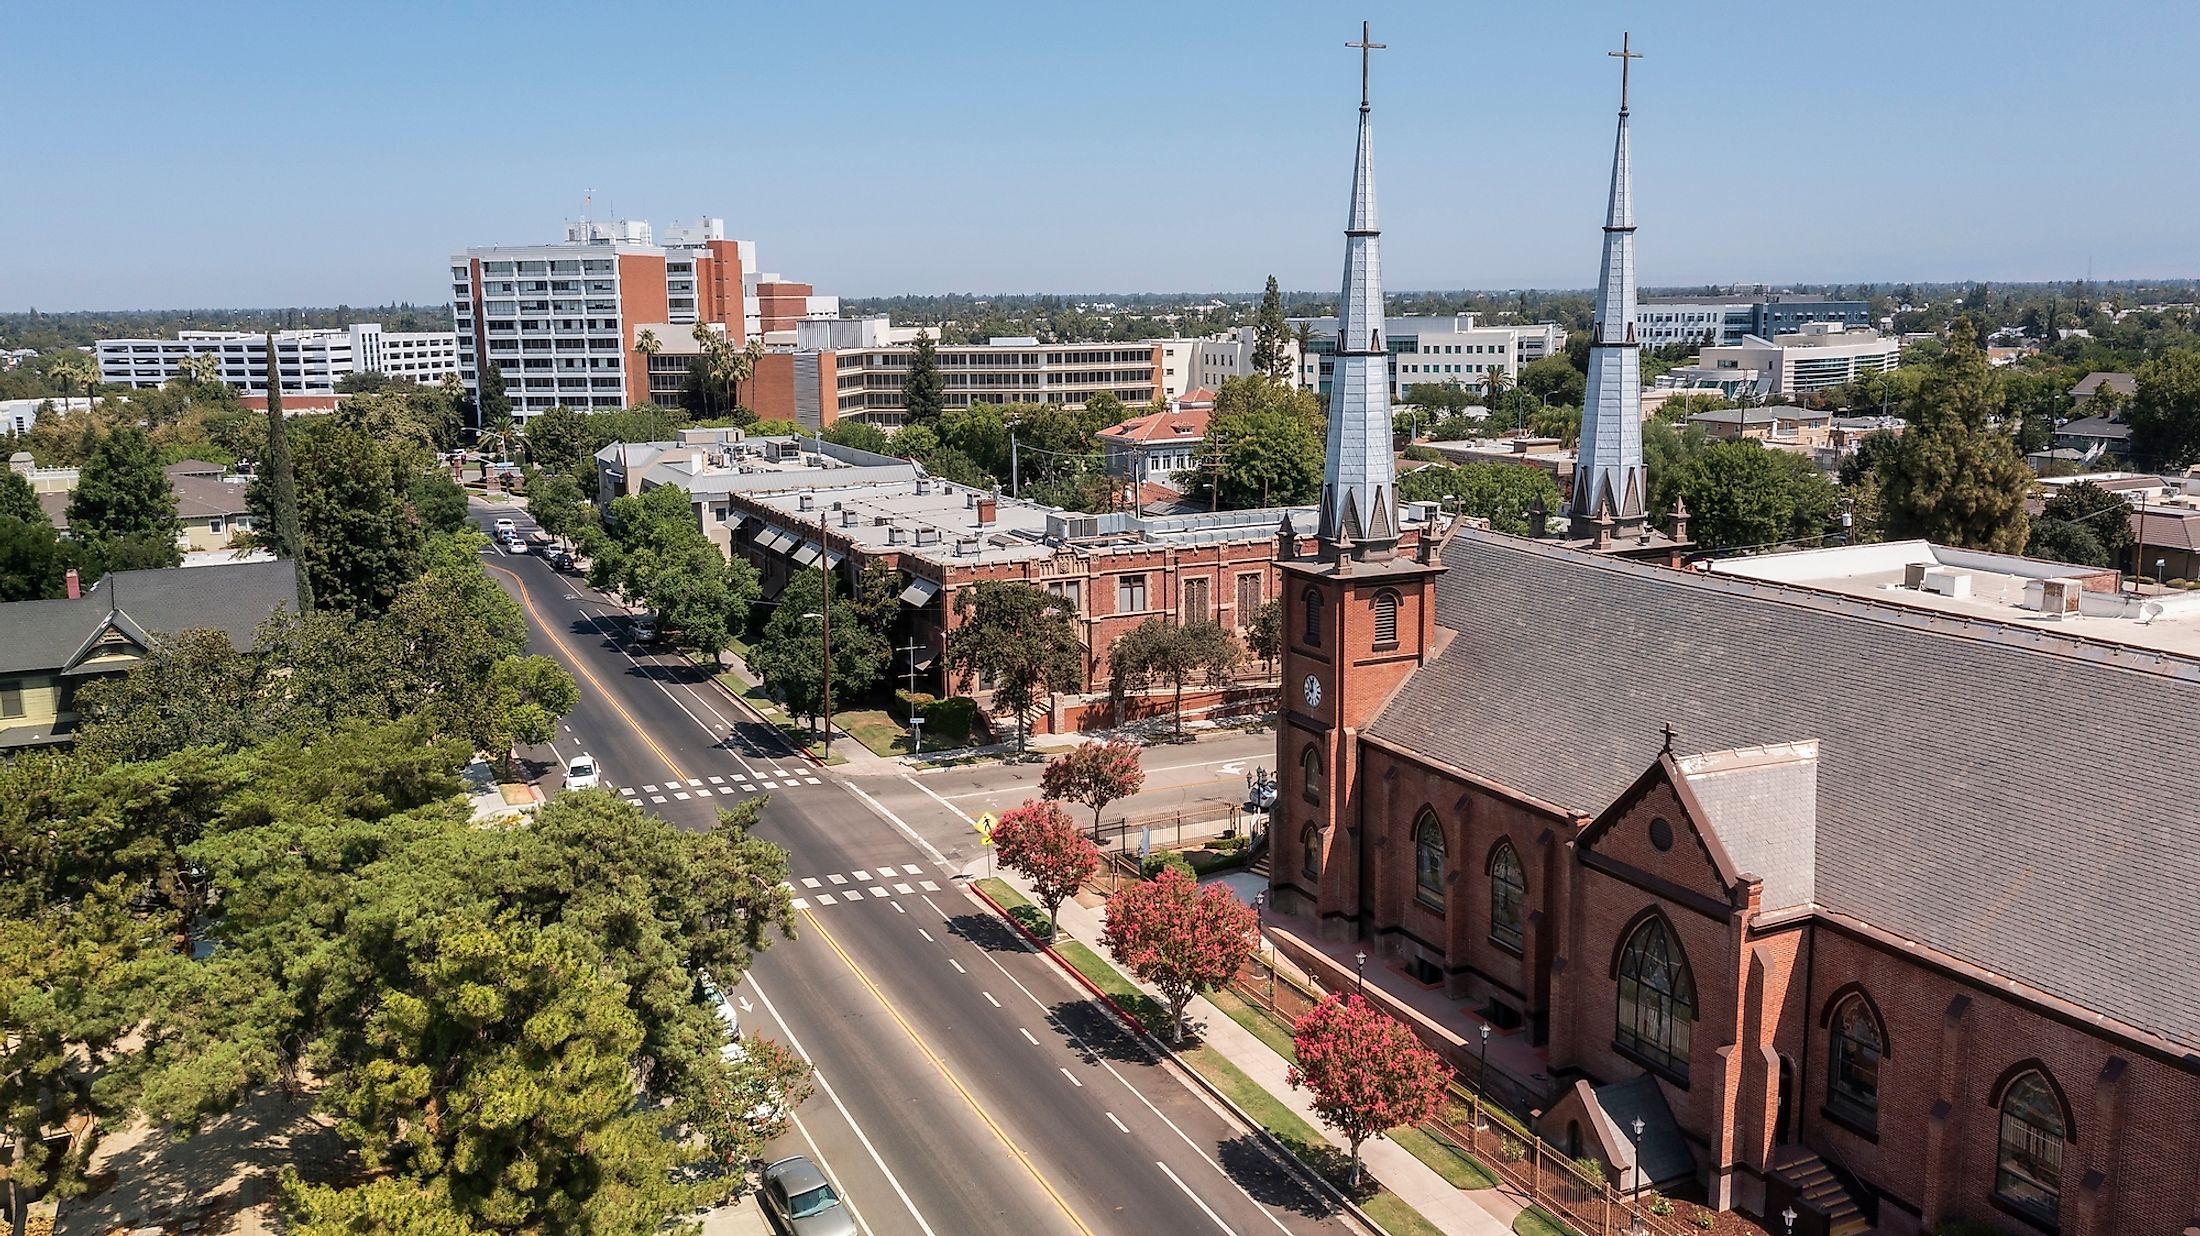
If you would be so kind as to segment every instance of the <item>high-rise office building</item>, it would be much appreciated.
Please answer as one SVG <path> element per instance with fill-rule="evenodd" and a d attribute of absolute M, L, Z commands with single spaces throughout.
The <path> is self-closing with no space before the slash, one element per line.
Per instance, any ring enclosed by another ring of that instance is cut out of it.
<path fill-rule="evenodd" d="M 814 296 L 811 287 L 756 272 L 754 243 L 727 239 L 722 219 L 706 218 L 694 226 L 668 226 L 660 237 L 645 220 L 568 223 L 564 241 L 546 245 L 474 247 L 453 256 L 450 269 L 460 375 L 470 389 L 477 389 L 481 364 L 499 368 L 515 417 L 522 420 L 553 407 L 615 408 L 651 400 L 652 353 L 691 351 L 693 330 L 700 324 L 741 341 L 792 327 L 801 317 L 836 312 L 837 298 Z M 660 375 L 657 386 L 676 390 L 684 377 L 684 360 L 679 372 Z"/>

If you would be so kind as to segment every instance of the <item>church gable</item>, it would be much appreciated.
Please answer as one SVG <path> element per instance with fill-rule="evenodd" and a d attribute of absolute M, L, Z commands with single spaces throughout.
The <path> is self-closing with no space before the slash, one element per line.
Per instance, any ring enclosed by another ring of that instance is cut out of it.
<path fill-rule="evenodd" d="M 1747 881 L 1711 825 L 1708 816 L 1689 789 L 1671 754 L 1663 755 L 1585 829 L 1575 843 L 1584 864 L 1634 884 L 1646 886 L 1667 899 L 1721 917 L 1741 901 Z"/>

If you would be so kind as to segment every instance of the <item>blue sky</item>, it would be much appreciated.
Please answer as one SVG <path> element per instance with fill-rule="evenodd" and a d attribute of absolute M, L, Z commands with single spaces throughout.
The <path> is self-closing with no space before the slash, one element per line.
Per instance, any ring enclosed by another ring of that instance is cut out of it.
<path fill-rule="evenodd" d="M 1644 283 L 2068 278 L 2200 275 L 2191 220 L 2200 185 L 2188 100 L 2200 5 L 2185 3 L 1661 4 L 962 3 L 905 4 L 217 3 L 22 4 L 10 11 L 0 108 L 0 309 L 283 305 L 440 298 L 444 257 L 465 245 L 551 240 L 593 186 L 598 212 L 663 221 L 713 214 L 759 245 L 764 267 L 837 293 L 1254 289 L 1272 272 L 1289 288 L 1330 288 L 1339 268 L 1359 65 L 1344 45 L 1365 15 L 1390 49 L 1375 55 L 1376 154 L 1390 288 L 1580 287 L 1592 283 L 1618 76 L 1604 52 L 1632 29 L 1640 271 Z"/>

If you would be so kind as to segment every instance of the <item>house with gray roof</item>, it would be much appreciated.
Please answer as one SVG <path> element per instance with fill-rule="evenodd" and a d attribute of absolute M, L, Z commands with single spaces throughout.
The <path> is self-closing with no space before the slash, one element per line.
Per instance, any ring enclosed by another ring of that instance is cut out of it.
<path fill-rule="evenodd" d="M 69 576 L 70 597 L 0 604 L 0 749 L 56 745 L 69 742 L 76 722 L 73 700 L 76 689 L 84 682 L 127 672 L 166 639 L 187 630 L 208 629 L 224 632 L 238 649 L 250 647 L 259 624 L 296 599 L 295 564 L 285 559 L 108 573 L 79 595 L 73 569 Z"/>

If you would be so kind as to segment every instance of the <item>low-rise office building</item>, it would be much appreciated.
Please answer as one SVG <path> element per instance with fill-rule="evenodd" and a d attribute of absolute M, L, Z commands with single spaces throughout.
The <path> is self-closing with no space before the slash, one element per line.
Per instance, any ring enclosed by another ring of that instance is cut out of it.
<path fill-rule="evenodd" d="M 1873 326 L 1869 302 L 1833 299 L 1809 293 L 1762 293 L 1752 294 L 1641 296 L 1636 309 L 1636 339 L 1642 346 L 1653 349 L 1675 345 L 1738 345 L 1749 335 L 1768 339 L 1799 331 L 1808 323 L 1830 323 L 1845 327 Z"/>
<path fill-rule="evenodd" d="M 282 607 L 296 603 L 296 576 L 291 560 L 264 561 L 109 573 L 79 595 L 72 570 L 70 598 L 0 604 L 0 750 L 55 745 L 71 742 L 76 722 L 74 696 L 83 683 L 122 674 L 141 662 L 164 639 L 195 628 L 221 630 L 239 650 L 251 647 L 256 627 Z"/>
<path fill-rule="evenodd" d="M 1658 387 L 1715 391 L 1727 397 L 1789 397 L 1842 385 L 1863 374 L 1890 371 L 1900 366 L 1901 341 L 1868 328 L 1846 328 L 1834 323 L 1810 323 L 1796 333 L 1770 338 L 1748 335 L 1737 345 L 1704 347 L 1695 365 L 1676 368 L 1657 378 Z"/>
<path fill-rule="evenodd" d="M 813 431 L 849 418 L 892 431 L 906 420 L 905 388 L 921 327 L 895 327 L 885 318 L 805 320 L 796 324 L 792 349 L 769 351 L 757 361 L 754 377 L 740 388 L 743 402 L 766 420 L 788 420 Z M 1078 409 L 1103 390 L 1131 407 L 1151 404 L 1161 392 L 1162 346 L 1156 343 L 1043 343 L 1032 337 L 1001 337 L 979 344 L 937 344 L 935 353 L 948 409 L 976 403 L 1043 403 Z"/>
<path fill-rule="evenodd" d="M 1177 474 L 1195 467 L 1214 407 L 1214 393 L 1202 387 L 1184 395 L 1167 410 L 1134 417 L 1100 431 L 1097 436 L 1104 453 L 1105 469 L 1109 475 L 1139 481 L 1170 483 Z"/>
<path fill-rule="evenodd" d="M 984 580 L 1023 580 L 1062 596 L 1074 606 L 1086 657 L 1087 694 L 1055 700 L 1040 729 L 1066 732 L 1111 723 L 1106 652 L 1110 642 L 1148 618 L 1215 622 L 1241 634 L 1277 590 L 1278 525 L 1288 516 L 1300 542 L 1316 524 L 1312 507 L 1160 516 L 1067 512 L 932 478 L 914 463 L 811 439 L 743 438 L 738 431 L 691 430 L 678 442 L 610 445 L 596 455 L 601 499 L 676 484 L 690 493 L 699 525 L 716 544 L 756 565 L 768 596 L 774 596 L 797 571 L 831 570 L 851 580 L 875 563 L 893 572 L 903 605 L 894 644 L 916 650 L 898 655 L 892 673 L 922 690 L 954 692 L 940 659 L 958 622 L 954 598 L 963 589 Z M 1407 504 L 1404 540 L 1410 548 L 1439 515 L 1432 504 Z M 1232 700 L 1210 697 L 1207 706 L 1228 706 Z"/>
<path fill-rule="evenodd" d="M 1566 331 L 1553 322 L 1533 325 L 1484 325 L 1472 314 L 1433 316 L 1394 315 L 1385 320 L 1385 338 L 1391 361 L 1388 368 L 1394 402 L 1413 386 L 1454 384 L 1477 388 L 1493 370 L 1509 380 L 1517 379 L 1520 366 L 1564 351 Z M 1309 334 L 1307 348 L 1298 365 L 1299 385 L 1327 397 L 1336 348 L 1337 318 L 1293 319 L 1305 323 Z"/>
<path fill-rule="evenodd" d="M 1174 400 L 1201 388 L 1217 390 L 1230 378 L 1251 376 L 1258 371 L 1254 363 L 1258 332 L 1254 326 L 1242 326 L 1230 331 L 1197 338 L 1170 338 L 1156 341 L 1161 350 L 1161 388 L 1164 399 Z M 1287 334 L 1282 344 L 1282 376 L 1298 375 L 1303 367 L 1295 334 Z"/>
<path fill-rule="evenodd" d="M 459 342 L 454 332 L 391 332 L 376 323 L 357 323 L 345 328 L 273 331 L 279 380 L 286 395 L 334 395 L 336 384 L 351 374 L 373 372 L 395 379 L 430 385 L 459 372 Z M 216 379 L 247 395 L 265 396 L 265 332 L 186 330 L 173 339 L 137 338 L 100 340 L 95 349 L 103 383 L 138 388 L 156 388 L 177 377 L 193 357 L 210 356 L 217 363 Z"/>

